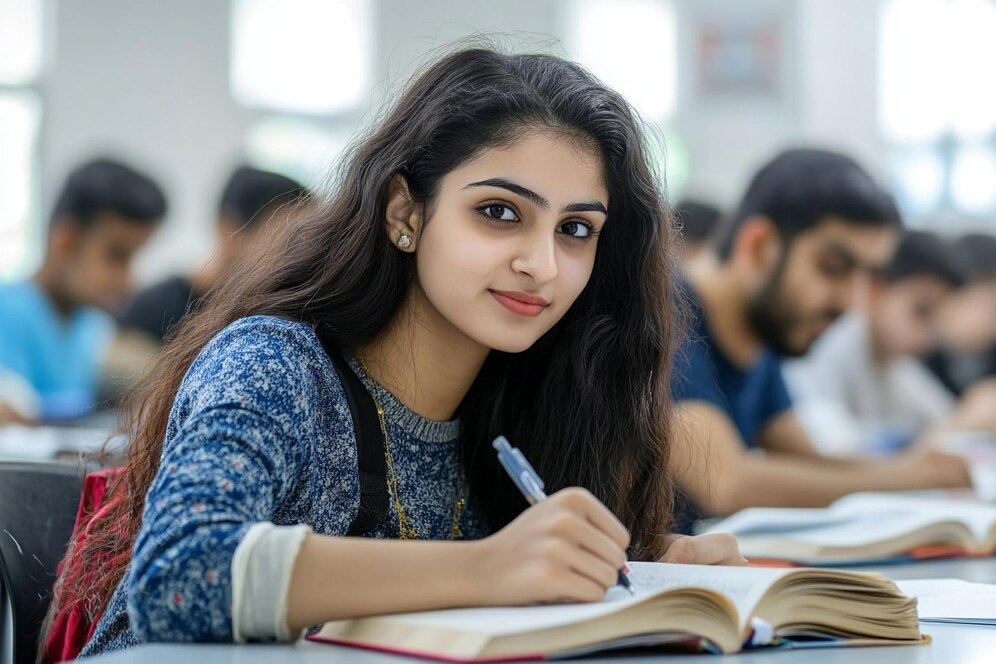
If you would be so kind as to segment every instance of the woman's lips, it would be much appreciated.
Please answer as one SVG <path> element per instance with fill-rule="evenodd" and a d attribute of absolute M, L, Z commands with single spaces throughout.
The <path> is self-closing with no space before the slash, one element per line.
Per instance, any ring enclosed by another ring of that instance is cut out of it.
<path fill-rule="evenodd" d="M 545 308 L 549 306 L 549 302 L 544 298 L 524 292 L 490 290 L 489 293 L 503 306 L 510 311 L 519 315 L 531 317 L 535 317 L 542 313 Z"/>

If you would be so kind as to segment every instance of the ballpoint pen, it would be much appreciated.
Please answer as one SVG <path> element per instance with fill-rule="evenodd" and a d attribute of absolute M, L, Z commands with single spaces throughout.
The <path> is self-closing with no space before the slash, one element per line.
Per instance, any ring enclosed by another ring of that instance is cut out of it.
<path fill-rule="evenodd" d="M 543 482 L 518 448 L 512 447 L 507 439 L 503 436 L 498 436 L 492 443 L 493 447 L 497 450 L 500 463 L 531 506 L 546 499 Z M 623 570 L 619 570 L 617 583 L 627 589 L 631 594 L 635 594 L 631 583 Z"/>

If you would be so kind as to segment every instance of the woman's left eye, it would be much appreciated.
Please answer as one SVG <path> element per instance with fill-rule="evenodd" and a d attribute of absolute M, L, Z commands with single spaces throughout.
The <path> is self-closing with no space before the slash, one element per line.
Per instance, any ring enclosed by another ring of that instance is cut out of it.
<path fill-rule="evenodd" d="M 591 226 L 579 221 L 570 221 L 563 224 L 559 227 L 558 232 L 562 233 L 571 237 L 578 238 L 586 238 L 591 236 L 594 234 Z"/>

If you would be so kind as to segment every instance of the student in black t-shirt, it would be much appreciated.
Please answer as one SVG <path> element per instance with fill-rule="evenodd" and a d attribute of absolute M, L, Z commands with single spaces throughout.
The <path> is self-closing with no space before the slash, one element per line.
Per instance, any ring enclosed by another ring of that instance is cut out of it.
<path fill-rule="evenodd" d="M 307 192 L 301 184 L 283 175 L 243 166 L 236 169 L 227 182 L 221 197 L 216 223 L 219 245 L 208 263 L 193 273 L 171 277 L 139 293 L 120 316 L 121 327 L 137 332 L 158 344 L 162 342 L 185 314 L 198 308 L 203 298 L 235 264 L 247 254 L 260 232 L 267 226 L 276 223 L 306 197 Z"/>

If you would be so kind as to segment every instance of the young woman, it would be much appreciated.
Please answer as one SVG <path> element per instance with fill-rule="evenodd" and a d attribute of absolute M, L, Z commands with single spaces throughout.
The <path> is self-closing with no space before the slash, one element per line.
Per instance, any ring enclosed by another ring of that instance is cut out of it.
<path fill-rule="evenodd" d="M 104 615 L 84 655 L 144 642 L 291 639 L 307 626 L 342 617 L 447 607 L 600 599 L 627 558 L 742 563 L 734 542 L 725 536 L 668 540 L 672 485 L 667 469 L 669 363 L 677 327 L 672 308 L 675 235 L 648 165 L 637 122 L 625 101 L 574 64 L 547 55 L 507 55 L 475 48 L 445 57 L 417 78 L 377 129 L 356 149 L 331 199 L 315 214 L 292 225 L 260 264 L 230 280 L 169 344 L 141 404 L 127 468 L 112 495 L 126 496 L 92 523 L 81 556 L 106 561 L 108 548 L 129 551 L 96 580 L 64 578 L 60 598 L 86 598 L 88 610 Z M 362 538 L 347 537 L 360 505 L 356 436 L 344 388 L 323 347 L 341 351 L 379 407 L 389 498 L 388 516 Z M 555 495 L 530 509 L 505 476 L 490 443 L 500 433 L 522 450 Z"/>

